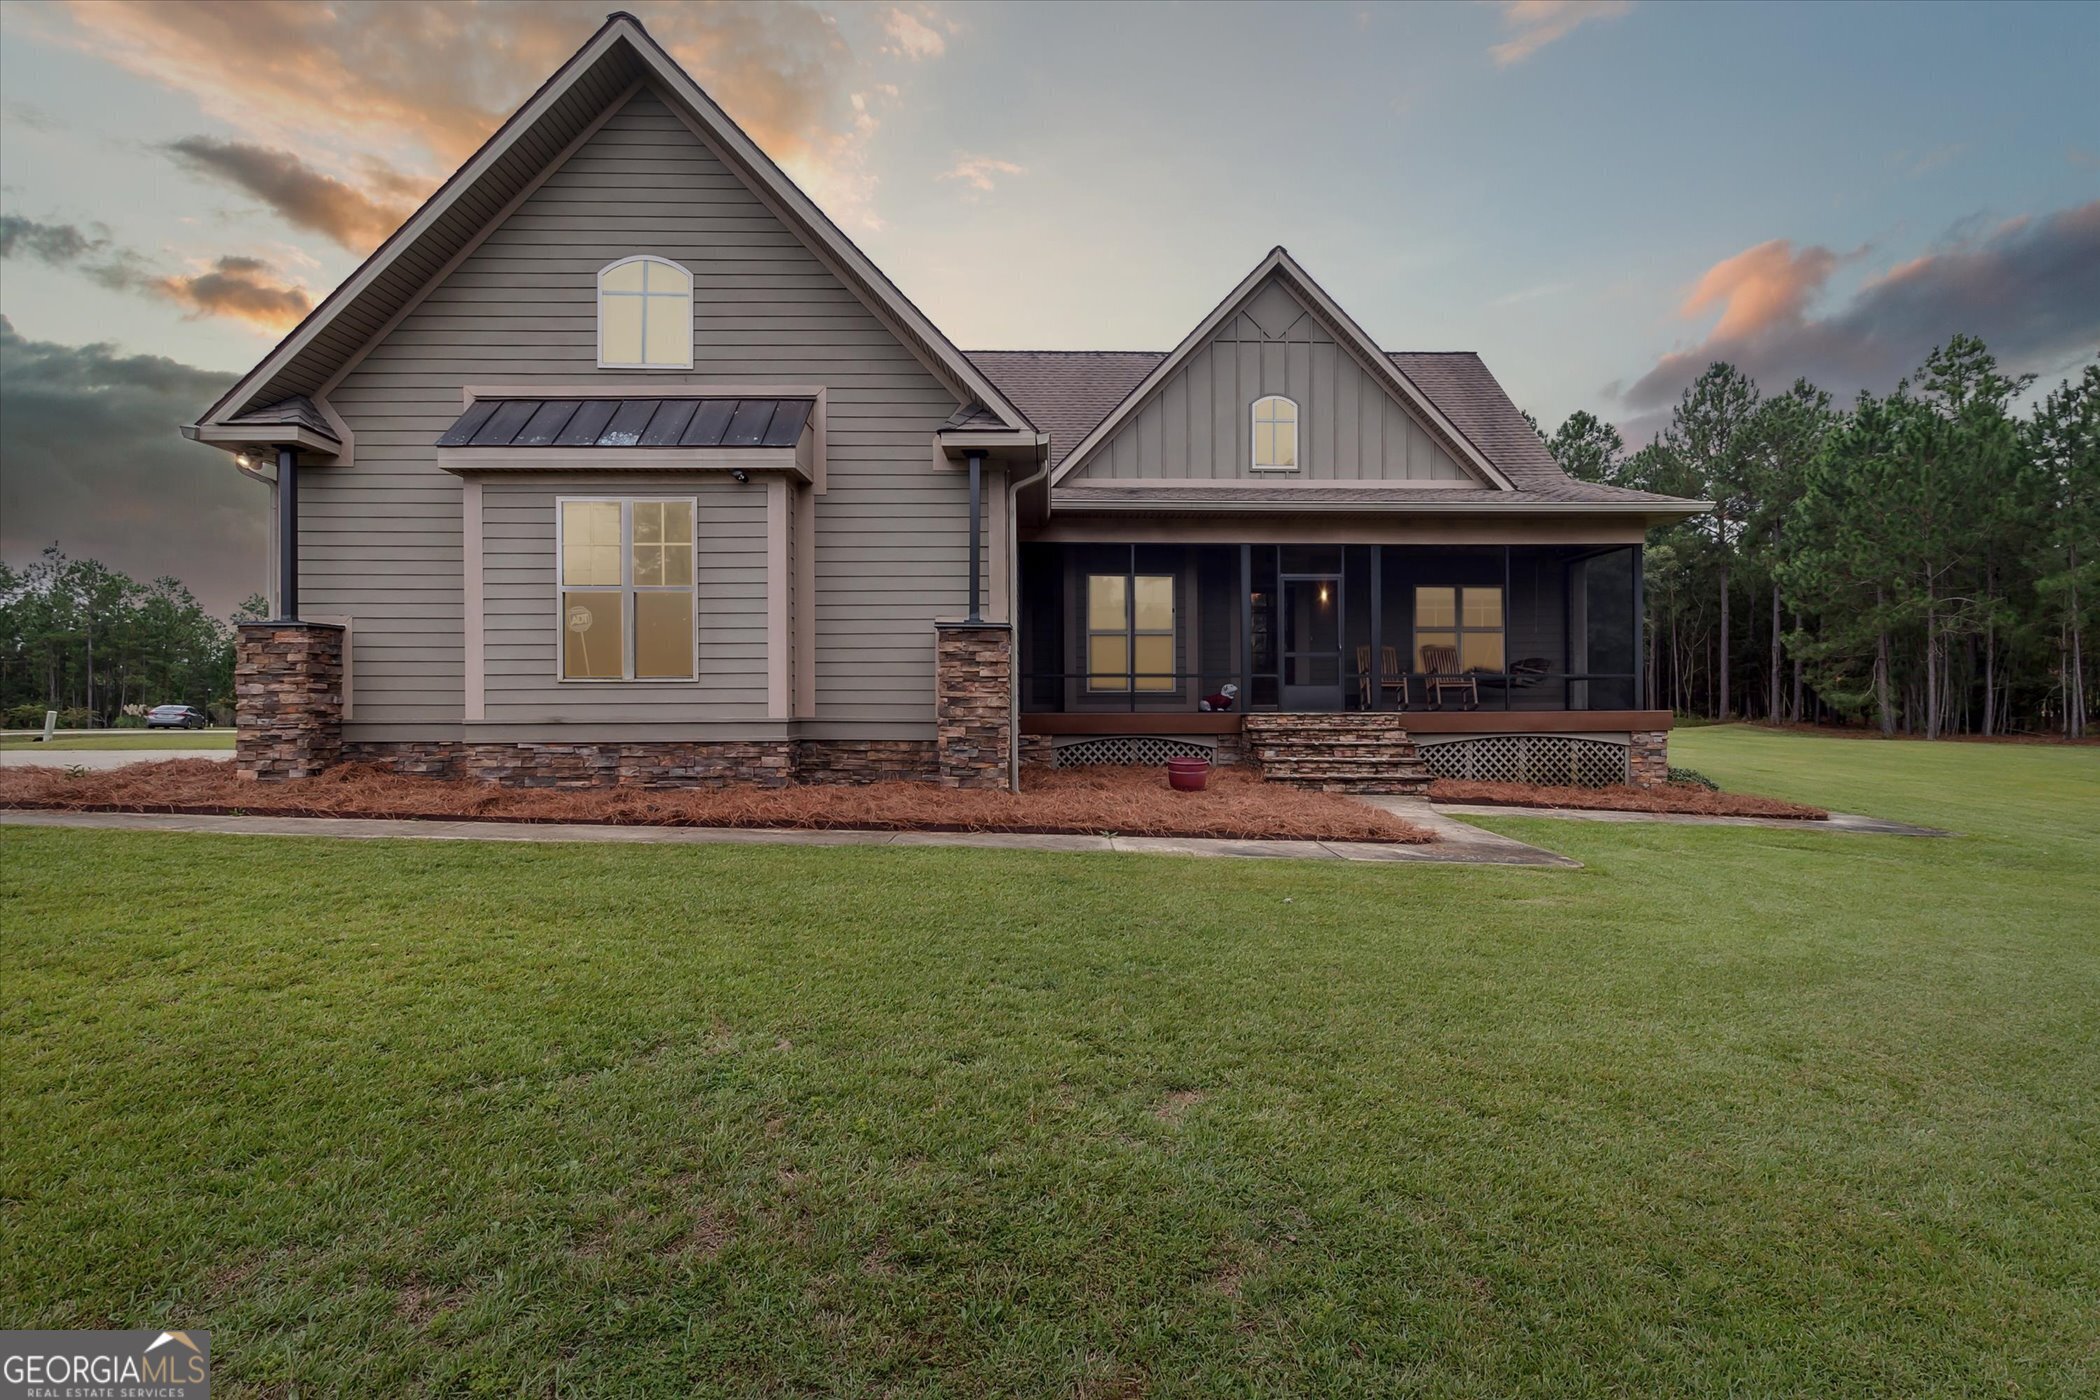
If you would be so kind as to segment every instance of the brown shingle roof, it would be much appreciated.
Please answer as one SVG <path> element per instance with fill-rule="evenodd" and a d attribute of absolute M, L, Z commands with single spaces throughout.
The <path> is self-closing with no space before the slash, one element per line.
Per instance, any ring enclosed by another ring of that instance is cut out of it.
<path fill-rule="evenodd" d="M 1519 495 L 1560 503 L 1674 504 L 1677 498 L 1574 480 L 1560 467 L 1477 354 L 1470 352 L 1393 352 L 1387 357 L 1515 486 Z M 1038 427 L 1051 434 L 1051 463 L 1054 467 L 1166 357 L 1164 352 L 1078 351 L 976 351 L 968 356 Z M 1149 487 L 1142 482 L 1116 488 L 1078 482 L 1056 488 L 1058 502 L 1078 505 L 1088 500 L 1128 500 L 1132 492 L 1171 493 L 1185 488 Z M 1484 497 L 1475 487 L 1446 490 L 1410 488 L 1398 500 L 1430 504 L 1452 500 L 1509 501 L 1506 492 Z M 1392 489 L 1362 488 L 1363 503 L 1396 503 Z M 1285 493 L 1295 487 L 1247 488 L 1242 491 Z"/>
<path fill-rule="evenodd" d="M 1036 427 L 1051 435 L 1051 463 L 1053 467 L 1120 403 L 1165 356 L 1163 352 L 1077 351 L 979 351 L 965 353 L 987 377 L 991 378 Z"/>

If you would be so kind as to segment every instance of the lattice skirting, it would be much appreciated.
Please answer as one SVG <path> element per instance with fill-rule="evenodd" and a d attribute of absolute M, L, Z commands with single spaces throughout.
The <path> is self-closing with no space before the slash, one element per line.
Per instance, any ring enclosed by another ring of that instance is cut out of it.
<path fill-rule="evenodd" d="M 1200 757 L 1217 760 L 1216 745 L 1204 741 L 1158 736 L 1105 736 L 1060 742 L 1053 750 L 1053 765 L 1058 768 L 1101 765 L 1142 766 L 1159 765 L 1174 757 Z"/>
<path fill-rule="evenodd" d="M 1602 740 L 1553 736 L 1489 736 L 1420 745 L 1422 763 L 1435 777 L 1459 780 L 1601 787 L 1629 782 L 1628 747 Z"/>

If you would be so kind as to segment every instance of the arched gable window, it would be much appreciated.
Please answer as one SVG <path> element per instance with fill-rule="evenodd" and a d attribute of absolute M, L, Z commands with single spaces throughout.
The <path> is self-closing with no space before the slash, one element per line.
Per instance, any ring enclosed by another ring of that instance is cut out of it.
<path fill-rule="evenodd" d="M 691 273 L 677 264 L 654 256 L 637 256 L 619 260 L 602 269 L 598 276 L 598 364 L 607 368 L 691 368 L 693 363 L 693 302 Z"/>
<path fill-rule="evenodd" d="M 1268 396 L 1257 399 L 1252 406 L 1252 469 L 1269 471 L 1294 471 L 1299 467 L 1299 443 L 1298 406 L 1293 400 L 1282 396 Z"/>

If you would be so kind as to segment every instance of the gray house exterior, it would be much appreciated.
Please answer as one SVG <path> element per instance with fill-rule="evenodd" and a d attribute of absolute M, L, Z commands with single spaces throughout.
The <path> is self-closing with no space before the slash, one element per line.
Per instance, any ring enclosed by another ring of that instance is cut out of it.
<path fill-rule="evenodd" d="M 1622 780 L 1654 775 L 1668 719 L 1644 705 L 1638 552 L 1647 527 L 1704 506 L 1567 479 L 1475 356 L 1386 354 L 1279 248 L 1170 353 L 961 352 L 789 181 L 628 15 L 615 15 L 410 221 L 186 433 L 224 449 L 273 492 L 275 619 L 241 635 L 241 771 L 262 779 L 310 772 L 342 758 L 522 782 L 848 781 L 898 777 L 1004 786 L 1022 763 L 1149 759 L 1178 751 L 1267 758 L 1274 776 L 1348 783 L 1368 732 L 1419 775 L 1420 755 L 1521 770 L 1558 765 Z M 1314 749 L 1274 747 L 1275 726 L 1314 716 Z"/>

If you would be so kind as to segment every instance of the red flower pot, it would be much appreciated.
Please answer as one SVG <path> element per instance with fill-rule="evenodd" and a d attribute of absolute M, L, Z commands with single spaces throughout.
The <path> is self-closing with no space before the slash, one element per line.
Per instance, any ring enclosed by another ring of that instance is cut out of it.
<path fill-rule="evenodd" d="M 1169 784 L 1172 789 L 1180 791 L 1202 791 L 1206 787 L 1210 763 L 1208 759 L 1199 757 L 1175 757 L 1169 759 L 1167 764 Z"/>

